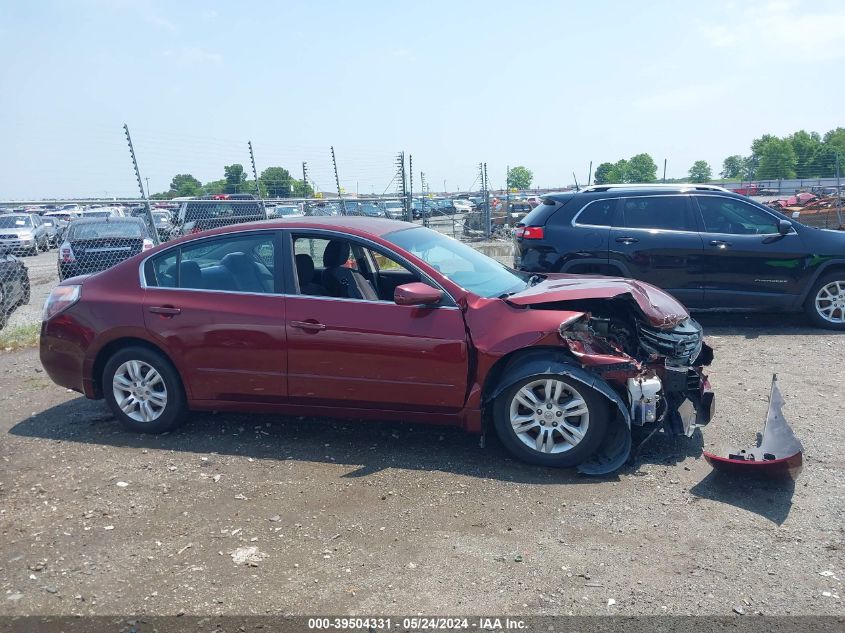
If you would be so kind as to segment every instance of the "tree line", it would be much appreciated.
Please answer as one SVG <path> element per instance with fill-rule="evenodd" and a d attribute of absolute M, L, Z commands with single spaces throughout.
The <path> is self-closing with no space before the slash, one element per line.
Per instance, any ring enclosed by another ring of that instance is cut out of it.
<path fill-rule="evenodd" d="M 816 132 L 799 131 L 787 136 L 779 137 L 768 134 L 754 140 L 751 145 L 751 153 L 747 156 L 733 155 L 724 159 L 720 177 L 727 180 L 768 180 L 802 178 L 832 177 L 836 175 L 836 160 L 845 161 L 845 128 L 839 127 L 822 135 Z M 606 162 L 599 165 L 595 170 L 594 184 L 647 183 L 657 181 L 657 165 L 649 154 L 643 153 L 626 160 L 622 159 L 614 163 Z M 713 170 L 706 160 L 696 160 L 689 170 L 687 177 L 680 180 L 697 183 L 707 182 L 713 180 Z M 845 170 L 845 165 L 840 165 L 840 171 Z"/>
<path fill-rule="evenodd" d="M 314 193 L 313 186 L 293 177 L 288 170 L 282 167 L 268 167 L 259 175 L 257 188 L 255 180 L 249 180 L 242 164 L 232 164 L 223 167 L 223 178 L 203 183 L 191 174 L 178 174 L 173 177 L 168 190 L 150 195 L 150 198 L 164 200 L 180 197 L 196 197 L 206 195 L 241 193 L 250 193 L 267 198 L 297 198 L 312 197 Z"/>

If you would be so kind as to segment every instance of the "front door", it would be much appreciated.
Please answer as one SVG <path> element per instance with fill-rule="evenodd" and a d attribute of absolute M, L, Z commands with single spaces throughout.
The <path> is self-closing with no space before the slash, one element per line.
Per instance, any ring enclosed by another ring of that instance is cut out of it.
<path fill-rule="evenodd" d="M 668 291 L 688 307 L 701 307 L 704 298 L 701 273 L 702 242 L 693 219 L 688 195 L 646 195 L 626 197 L 622 199 L 609 237 L 609 258 L 611 263 L 616 262 L 633 278 L 645 281 Z"/>
<path fill-rule="evenodd" d="M 282 260 L 277 250 L 278 235 L 275 231 L 258 231 L 197 240 L 164 252 L 148 261 L 145 273 L 148 285 L 144 300 L 144 316 L 147 329 L 160 339 L 179 365 L 191 399 L 239 402 L 282 403 L 287 401 L 286 361 L 285 302 L 277 282 L 278 261 Z"/>
<path fill-rule="evenodd" d="M 300 272 L 307 270 L 307 278 L 300 278 L 287 298 L 288 386 L 291 402 L 318 405 L 452 413 L 463 407 L 467 386 L 468 356 L 465 325 L 461 311 L 446 297 L 440 306 L 399 306 L 392 301 L 393 292 L 399 281 L 422 281 L 421 277 L 383 249 L 340 235 L 302 233 L 292 235 L 292 249 Z"/>
<path fill-rule="evenodd" d="M 790 307 L 801 293 L 809 258 L 800 236 L 794 231 L 782 236 L 778 231 L 778 217 L 750 203 L 734 198 L 715 195 L 696 195 L 694 198 L 700 211 L 704 246 L 704 292 L 707 305 L 714 308 L 773 309 Z"/>

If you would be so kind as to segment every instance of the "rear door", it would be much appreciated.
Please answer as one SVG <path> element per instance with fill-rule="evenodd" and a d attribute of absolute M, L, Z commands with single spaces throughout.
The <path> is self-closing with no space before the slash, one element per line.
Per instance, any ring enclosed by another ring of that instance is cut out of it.
<path fill-rule="evenodd" d="M 372 287 L 378 298 L 370 300 L 318 295 L 302 295 L 292 276 L 287 300 L 288 382 L 291 402 L 316 405 L 436 412 L 456 412 L 463 407 L 467 389 L 468 353 L 465 325 L 462 314 L 447 295 L 440 306 L 399 306 L 392 301 L 392 290 L 398 281 L 426 281 L 396 255 L 367 242 L 328 232 L 311 233 L 304 231 L 291 234 L 293 254 L 311 256 L 316 271 L 314 279 L 319 279 L 325 269 L 322 256 L 330 241 L 344 240 L 351 243 L 351 257 L 344 265 L 359 272 Z M 377 259 L 382 266 L 372 270 L 366 262 Z"/>
<path fill-rule="evenodd" d="M 757 206 L 736 198 L 716 195 L 695 195 L 694 199 L 700 216 L 704 246 L 703 268 L 705 301 L 708 306 L 716 308 L 771 309 L 790 307 L 804 290 L 805 278 L 810 256 L 799 234 L 793 230 L 788 235 L 781 235 L 778 230 L 778 217 Z"/>
<path fill-rule="evenodd" d="M 148 286 L 144 298 L 144 317 L 147 328 L 178 361 L 192 399 L 236 402 L 283 403 L 287 400 L 286 363 L 285 302 L 279 277 L 280 251 L 277 231 L 265 230 L 197 240 L 168 250 L 148 260 L 144 271 Z"/>
<path fill-rule="evenodd" d="M 620 199 L 619 206 L 609 237 L 609 261 L 616 264 L 633 278 L 645 281 L 668 291 L 688 307 L 701 307 L 704 299 L 702 268 L 703 244 L 692 213 L 689 196 L 685 194 L 675 195 L 655 195 L 629 196 Z"/>

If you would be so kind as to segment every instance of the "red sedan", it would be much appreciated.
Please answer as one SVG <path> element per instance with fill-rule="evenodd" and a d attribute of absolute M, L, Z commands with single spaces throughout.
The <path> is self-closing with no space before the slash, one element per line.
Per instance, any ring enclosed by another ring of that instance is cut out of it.
<path fill-rule="evenodd" d="M 492 427 L 512 454 L 531 463 L 565 467 L 579 465 L 582 472 L 597 474 L 619 469 L 630 453 L 632 426 L 660 426 L 668 433 L 689 434 L 712 415 L 713 397 L 701 367 L 713 357 L 698 325 L 674 298 L 647 283 L 615 278 L 565 275 L 532 275 L 511 270 L 462 243 L 418 225 L 376 218 L 328 217 L 250 223 L 191 235 L 145 252 L 96 275 L 67 279 L 47 299 L 41 333 L 40 359 L 53 382 L 93 398 L 105 398 L 117 418 L 132 431 L 163 432 L 175 428 L 191 410 L 224 410 L 452 424 L 478 434 Z"/>

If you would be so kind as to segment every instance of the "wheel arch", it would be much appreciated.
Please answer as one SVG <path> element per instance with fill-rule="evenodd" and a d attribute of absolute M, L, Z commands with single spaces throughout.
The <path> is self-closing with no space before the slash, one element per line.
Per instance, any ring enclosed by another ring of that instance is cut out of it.
<path fill-rule="evenodd" d="M 118 351 L 131 346 L 145 348 L 162 356 L 170 363 L 182 384 L 183 390 L 187 393 L 187 387 L 177 366 L 170 355 L 161 348 L 150 341 L 140 338 L 128 336 L 124 336 L 108 342 L 96 354 L 92 368 L 91 378 L 96 398 L 103 398 L 102 376 L 107 360 Z"/>
<path fill-rule="evenodd" d="M 616 412 L 609 424 L 607 434 L 592 457 L 578 466 L 579 473 L 591 475 L 607 475 L 621 468 L 629 457 L 632 443 L 630 414 L 627 406 L 620 396 L 605 380 L 583 368 L 574 358 L 559 348 L 547 347 L 538 347 L 527 349 L 517 350 L 499 359 L 488 374 L 482 390 L 482 405 L 486 408 L 506 389 L 523 379 L 536 374 L 562 374 L 591 388 L 606 398 L 612 410 Z"/>
<path fill-rule="evenodd" d="M 803 291 L 800 296 L 799 306 L 805 302 L 814 286 L 822 276 L 835 272 L 840 271 L 843 273 L 843 277 L 845 277 L 845 260 L 833 260 L 825 263 L 821 265 Z"/>

